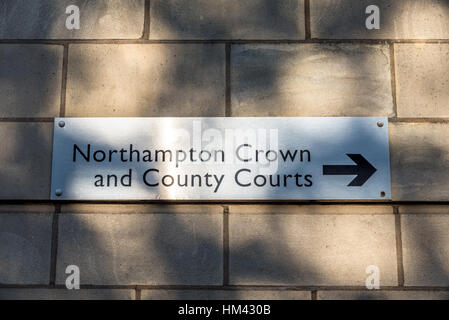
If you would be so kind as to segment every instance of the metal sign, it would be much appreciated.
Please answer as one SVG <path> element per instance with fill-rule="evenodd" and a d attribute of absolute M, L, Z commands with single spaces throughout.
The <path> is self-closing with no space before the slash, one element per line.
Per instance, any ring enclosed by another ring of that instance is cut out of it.
<path fill-rule="evenodd" d="M 356 200 L 391 199 L 388 130 L 388 118 L 368 117 L 327 118 L 55 118 L 51 199 L 56 200 L 270 200 Z"/>

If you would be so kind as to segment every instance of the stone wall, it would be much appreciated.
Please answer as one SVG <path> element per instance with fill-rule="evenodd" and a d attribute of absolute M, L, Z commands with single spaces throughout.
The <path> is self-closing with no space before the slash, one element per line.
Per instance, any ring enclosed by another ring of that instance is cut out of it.
<path fill-rule="evenodd" d="M 245 299 L 404 299 L 449 299 L 449 1 L 445 0 L 101 0 L 1 0 L 0 13 L 0 298 L 170 299 L 174 298 Z M 94 202 L 88 203 L 50 202 L 50 193 L 53 117 L 257 116 L 389 116 L 393 201 L 378 202 L 218 203 L 140 202 L 116 203 Z M 77 264 L 81 272 L 81 290 L 65 290 L 66 265 Z M 367 31 L 365 7 L 374 4 L 381 9 L 381 29 Z M 81 9 L 81 29 L 66 29 L 66 7 L 74 3 Z M 379 266 L 381 290 L 365 290 L 366 267 Z"/>

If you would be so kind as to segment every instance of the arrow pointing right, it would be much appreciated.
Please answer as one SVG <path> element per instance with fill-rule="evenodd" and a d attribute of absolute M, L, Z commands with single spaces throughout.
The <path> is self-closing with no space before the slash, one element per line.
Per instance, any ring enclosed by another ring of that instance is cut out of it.
<path fill-rule="evenodd" d="M 378 170 L 373 166 L 360 154 L 347 154 L 347 156 L 353 160 L 356 165 L 323 165 L 323 175 L 358 175 L 347 186 L 356 186 L 360 187 Z"/>

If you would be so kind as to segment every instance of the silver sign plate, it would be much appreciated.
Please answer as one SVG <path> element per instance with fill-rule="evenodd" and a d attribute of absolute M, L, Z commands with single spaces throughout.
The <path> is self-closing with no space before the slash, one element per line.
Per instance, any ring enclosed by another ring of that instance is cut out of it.
<path fill-rule="evenodd" d="M 304 118 L 55 118 L 51 196 L 52 200 L 339 200 L 391 200 L 388 128 L 388 119 L 379 117 L 333 117 Z"/>

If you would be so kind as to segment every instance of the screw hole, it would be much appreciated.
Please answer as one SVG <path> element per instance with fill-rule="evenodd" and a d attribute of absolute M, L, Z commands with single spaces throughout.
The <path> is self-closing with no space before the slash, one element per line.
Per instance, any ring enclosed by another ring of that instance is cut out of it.
<path fill-rule="evenodd" d="M 387 196 L 386 195 L 386 194 L 383 190 L 381 193 L 380 191 L 380 196 L 383 197 Z"/>
<path fill-rule="evenodd" d="M 59 121 L 58 126 L 61 128 L 65 127 L 65 122 L 63 121 Z"/>

